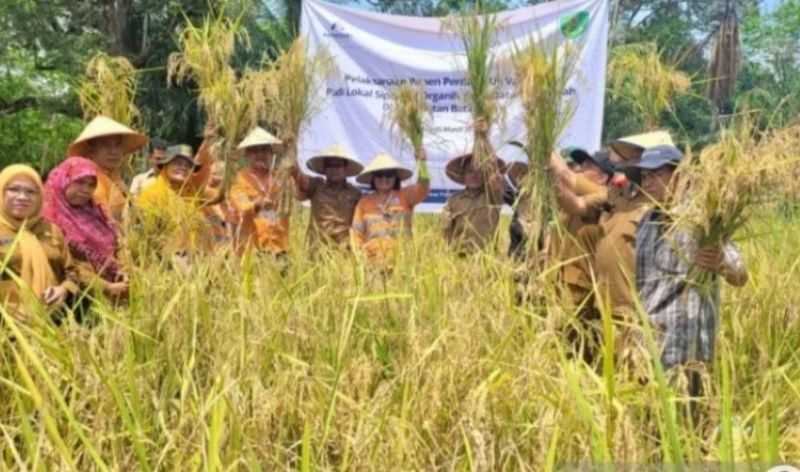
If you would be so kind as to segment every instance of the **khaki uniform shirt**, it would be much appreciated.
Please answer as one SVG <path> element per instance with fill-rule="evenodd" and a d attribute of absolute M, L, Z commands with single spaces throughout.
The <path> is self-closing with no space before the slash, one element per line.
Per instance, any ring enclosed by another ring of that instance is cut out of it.
<path fill-rule="evenodd" d="M 494 237 L 499 221 L 502 202 L 502 187 L 498 190 L 491 190 L 487 188 L 476 190 L 465 189 L 452 195 L 447 201 L 443 211 L 444 234 L 446 241 L 460 253 L 465 254 L 483 249 Z"/>
<path fill-rule="evenodd" d="M 361 196 L 361 192 L 354 186 L 346 182 L 341 186 L 330 185 L 326 179 L 314 177 L 308 179 L 308 184 L 305 192 L 301 192 L 299 198 L 303 200 L 310 200 L 311 214 L 307 236 L 309 244 L 312 248 L 321 243 L 342 246 L 349 246 L 350 234 L 355 209 Z"/>
<path fill-rule="evenodd" d="M 615 206 L 612 212 L 603 216 L 599 226 L 600 230 L 594 252 L 595 258 L 595 268 L 598 284 L 601 292 L 615 314 L 634 308 L 634 300 L 636 295 L 635 282 L 636 233 L 637 227 L 642 217 L 650 207 L 648 198 L 643 195 L 638 195 Z"/>

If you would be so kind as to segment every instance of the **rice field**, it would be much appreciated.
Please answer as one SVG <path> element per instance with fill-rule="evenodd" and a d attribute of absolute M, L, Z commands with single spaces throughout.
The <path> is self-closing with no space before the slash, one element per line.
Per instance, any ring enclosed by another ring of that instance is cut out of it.
<path fill-rule="evenodd" d="M 405 247 L 391 276 L 371 271 L 352 258 L 336 254 L 304 255 L 305 210 L 294 212 L 292 258 L 284 276 L 274 259 L 255 257 L 240 261 L 217 253 L 184 275 L 145 261 L 133 272 L 130 306 L 115 309 L 102 302 L 94 305 L 93 326 L 68 323 L 58 328 L 42 320 L 23 326 L 4 315 L 0 370 L 0 469 L 7 470 L 570 470 L 602 464 L 751 464 L 800 463 L 800 294 L 797 271 L 800 260 L 800 238 L 792 215 L 770 210 L 751 226 L 742 245 L 752 278 L 744 289 L 724 291 L 718 356 L 697 424 L 683 412 L 686 398 L 666 386 L 662 373 L 645 364 L 639 375 L 627 376 L 609 364 L 591 367 L 570 356 L 564 333 L 575 314 L 553 299 L 545 303 L 518 305 L 514 267 L 504 255 L 505 231 L 501 232 L 500 251 L 460 259 L 446 251 L 434 216 L 415 215 L 415 238 Z"/>

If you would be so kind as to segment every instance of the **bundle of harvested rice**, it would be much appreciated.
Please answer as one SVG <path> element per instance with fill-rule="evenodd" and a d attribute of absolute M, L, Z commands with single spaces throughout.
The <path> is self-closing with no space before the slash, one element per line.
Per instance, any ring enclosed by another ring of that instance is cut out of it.
<path fill-rule="evenodd" d="M 391 95 L 392 99 L 392 106 L 389 113 L 391 128 L 398 131 L 408 139 L 414 150 L 422 149 L 425 130 L 431 120 L 431 111 L 426 98 L 424 85 L 405 82 L 394 88 Z"/>
<path fill-rule="evenodd" d="M 573 97 L 563 94 L 575 74 L 578 56 L 576 50 L 568 46 L 559 47 L 530 39 L 527 45 L 516 50 L 513 58 L 513 62 L 516 78 L 517 92 L 523 107 L 523 118 L 526 128 L 526 149 L 528 154 L 530 174 L 526 180 L 528 186 L 525 190 L 532 197 L 526 200 L 532 207 L 529 213 L 537 223 L 529 243 L 531 248 L 538 248 L 542 246 L 540 239 L 547 236 L 546 231 L 557 219 L 554 212 L 557 207 L 554 183 L 548 170 L 548 162 L 557 145 L 559 138 L 566 128 L 574 113 L 576 105 Z"/>
<path fill-rule="evenodd" d="M 788 130 L 769 131 L 761 134 L 754 128 L 752 118 L 748 113 L 737 119 L 729 128 L 722 130 L 719 142 L 703 149 L 698 159 L 685 159 L 679 168 L 673 195 L 673 203 L 668 209 L 672 222 L 670 230 L 688 232 L 694 236 L 699 247 L 719 247 L 726 242 L 731 241 L 759 210 L 767 204 L 777 201 L 777 190 L 793 184 L 794 178 L 789 170 L 797 160 L 785 139 L 793 134 Z M 710 279 L 709 273 L 696 273 L 693 279 L 703 287 Z"/>
<path fill-rule="evenodd" d="M 470 107 L 475 125 L 474 132 L 473 157 L 483 169 L 490 170 L 495 163 L 493 150 L 488 138 L 492 124 L 499 118 L 499 113 L 496 88 L 492 84 L 492 77 L 495 72 L 496 59 L 492 49 L 495 43 L 497 33 L 502 28 L 496 15 L 483 13 L 479 2 L 475 9 L 463 15 L 448 18 L 443 23 L 443 30 L 456 34 L 462 42 L 466 59 L 466 78 L 469 82 L 470 92 L 463 98 Z"/>
<path fill-rule="evenodd" d="M 332 55 L 324 48 L 313 51 L 309 50 L 304 38 L 298 37 L 270 66 L 265 76 L 268 80 L 268 86 L 264 91 L 267 105 L 266 116 L 268 120 L 278 131 L 278 136 L 283 142 L 285 154 L 279 165 L 279 178 L 288 182 L 290 169 L 297 164 L 298 151 L 297 144 L 304 127 L 321 108 L 324 100 L 325 82 L 335 74 L 337 69 Z M 283 185 L 287 190 L 281 200 L 283 209 L 288 212 L 292 203 L 291 185 Z"/>

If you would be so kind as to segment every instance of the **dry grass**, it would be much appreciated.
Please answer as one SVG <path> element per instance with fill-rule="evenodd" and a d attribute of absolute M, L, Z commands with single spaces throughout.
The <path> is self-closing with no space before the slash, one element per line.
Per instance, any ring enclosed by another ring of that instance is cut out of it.
<path fill-rule="evenodd" d="M 662 113 L 670 108 L 676 97 L 687 93 L 691 86 L 691 78 L 675 67 L 664 62 L 662 54 L 653 43 L 638 43 L 615 48 L 609 64 L 608 77 L 608 86 L 610 93 L 627 102 L 640 114 L 647 130 L 654 130 L 659 128 Z"/>
<path fill-rule="evenodd" d="M 113 57 L 103 53 L 98 53 L 89 60 L 86 66 L 85 75 L 80 85 L 79 92 L 80 103 L 85 119 L 91 119 L 99 115 L 104 115 L 129 126 L 134 126 L 141 115 L 135 104 L 137 86 L 136 69 L 125 57 Z"/>

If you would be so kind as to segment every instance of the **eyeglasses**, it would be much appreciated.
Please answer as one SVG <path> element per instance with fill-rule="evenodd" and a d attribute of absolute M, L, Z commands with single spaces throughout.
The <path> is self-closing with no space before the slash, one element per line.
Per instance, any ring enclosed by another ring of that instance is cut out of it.
<path fill-rule="evenodd" d="M 39 191 L 35 188 L 31 188 L 18 186 L 10 186 L 5 188 L 5 192 L 10 195 L 17 196 L 24 196 L 30 198 L 34 197 L 39 195 Z"/>

